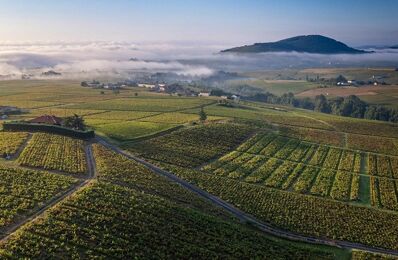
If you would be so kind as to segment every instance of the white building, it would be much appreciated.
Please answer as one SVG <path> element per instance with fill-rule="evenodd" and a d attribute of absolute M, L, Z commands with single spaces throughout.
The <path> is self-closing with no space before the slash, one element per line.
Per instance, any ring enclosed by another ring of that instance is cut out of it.
<path fill-rule="evenodd" d="M 139 82 L 138 87 L 142 87 L 152 89 L 156 87 L 156 85 L 152 84 L 140 83 Z"/>
<path fill-rule="evenodd" d="M 239 102 L 240 100 L 240 96 L 238 95 L 232 95 L 231 97 L 234 101 Z"/>
<path fill-rule="evenodd" d="M 210 93 L 208 92 L 201 92 L 197 95 L 200 97 L 209 97 L 210 95 Z"/>

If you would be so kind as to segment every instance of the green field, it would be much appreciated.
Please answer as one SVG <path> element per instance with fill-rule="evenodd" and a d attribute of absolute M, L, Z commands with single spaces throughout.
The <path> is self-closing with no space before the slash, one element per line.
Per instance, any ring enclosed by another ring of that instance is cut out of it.
<path fill-rule="evenodd" d="M 210 103 L 212 102 L 208 100 L 189 98 L 167 98 L 169 97 L 161 98 L 135 98 L 131 98 L 115 99 L 108 100 L 82 104 L 70 106 L 70 108 L 87 109 L 107 110 L 126 111 L 139 111 L 162 112 L 166 112 L 177 111 L 194 107 L 199 107 Z"/>
<path fill-rule="evenodd" d="M 285 93 L 289 93 L 290 92 L 295 94 L 310 89 L 318 87 L 318 84 L 313 83 L 302 80 L 275 80 L 263 79 L 260 73 L 256 79 L 240 80 L 234 80 L 228 81 L 224 84 L 233 89 L 237 88 L 239 86 L 243 86 L 245 85 L 253 87 L 263 91 L 272 93 L 276 95 L 281 95 Z"/>
<path fill-rule="evenodd" d="M 384 122 L 341 117 L 294 108 L 245 101 L 229 106 L 220 105 L 215 98 L 175 97 L 147 92 L 137 88 L 126 88 L 115 94 L 110 91 L 101 94 L 99 90 L 80 87 L 79 82 L 69 81 L 0 81 L 0 105 L 12 104 L 26 109 L 24 114 L 11 116 L 10 120 L 24 120 L 44 114 L 52 114 L 62 117 L 79 114 L 96 133 L 125 151 L 172 173 L 273 227 L 305 236 L 359 243 L 371 248 L 375 247 L 398 251 L 397 233 L 398 211 L 398 129 L 396 124 Z M 52 134 L 20 132 L 0 132 L 0 152 L 10 156 L 0 159 L 0 201 L 0 235 L 8 239 L 0 241 L 0 256 L 13 259 L 60 258 L 196 258 L 349 259 L 366 259 L 375 256 L 370 253 L 289 241 L 260 231 L 253 225 L 242 223 L 228 212 L 172 181 L 157 174 L 141 164 L 103 146 L 95 139 L 86 141 Z M 262 83 L 280 93 L 289 90 L 301 91 L 312 86 L 303 83 L 272 78 L 262 75 Z M 198 119 L 201 107 L 208 117 L 203 123 Z"/>
<path fill-rule="evenodd" d="M 158 133 L 160 132 L 174 127 L 173 125 L 169 124 L 156 123 L 148 122 L 141 122 L 134 121 L 130 122 L 122 122 L 100 125 L 93 128 L 99 132 L 104 134 L 109 137 L 115 139 L 119 141 L 127 141 L 146 136 Z"/>

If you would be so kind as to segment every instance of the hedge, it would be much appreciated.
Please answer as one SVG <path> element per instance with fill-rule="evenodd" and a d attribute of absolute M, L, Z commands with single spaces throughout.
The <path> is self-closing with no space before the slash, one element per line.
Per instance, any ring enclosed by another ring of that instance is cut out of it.
<path fill-rule="evenodd" d="M 61 126 L 44 124 L 40 124 L 21 122 L 7 122 L 3 124 L 3 131 L 23 131 L 40 132 L 44 132 L 58 134 L 76 138 L 85 139 L 90 139 L 95 137 L 95 134 L 93 130 L 83 131 L 66 128 Z"/>

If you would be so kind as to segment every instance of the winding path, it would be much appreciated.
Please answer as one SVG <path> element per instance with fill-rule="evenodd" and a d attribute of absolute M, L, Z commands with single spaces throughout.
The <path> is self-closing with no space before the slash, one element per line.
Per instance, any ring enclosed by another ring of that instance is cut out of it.
<path fill-rule="evenodd" d="M 36 211 L 34 214 L 15 223 L 8 227 L 2 231 L 3 235 L 0 240 L 0 244 L 6 242 L 11 236 L 13 234 L 20 228 L 24 225 L 37 219 L 43 216 L 47 210 L 51 208 L 65 199 L 71 196 L 78 191 L 89 184 L 96 176 L 96 171 L 95 160 L 92 153 L 92 146 L 93 145 L 89 144 L 85 146 L 89 176 L 86 179 L 78 181 L 75 185 L 73 185 L 68 189 L 58 194 L 49 201 L 40 207 L 35 209 Z"/>
<path fill-rule="evenodd" d="M 238 209 L 232 205 L 217 197 L 180 178 L 175 175 L 160 168 L 144 160 L 134 156 L 111 144 L 99 137 L 97 137 L 97 141 L 104 146 L 130 159 L 142 164 L 154 172 L 169 179 L 174 182 L 208 200 L 212 203 L 226 210 L 243 222 L 251 223 L 260 230 L 266 233 L 274 236 L 291 240 L 315 244 L 331 246 L 348 249 L 354 249 L 367 251 L 377 253 L 388 254 L 398 256 L 398 251 L 381 248 L 373 247 L 357 243 L 346 241 L 335 240 L 324 238 L 318 238 L 297 234 L 289 231 L 274 227 L 257 219 L 250 215 Z"/>

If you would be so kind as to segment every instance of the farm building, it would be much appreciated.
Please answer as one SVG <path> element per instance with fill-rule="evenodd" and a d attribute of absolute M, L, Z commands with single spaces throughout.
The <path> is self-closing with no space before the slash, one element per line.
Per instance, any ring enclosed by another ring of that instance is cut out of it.
<path fill-rule="evenodd" d="M 154 84 L 150 84 L 140 83 L 139 82 L 138 87 L 142 87 L 152 89 L 156 87 L 156 85 Z"/>
<path fill-rule="evenodd" d="M 209 97 L 210 95 L 210 93 L 208 92 L 201 92 L 197 95 L 200 97 Z"/>
<path fill-rule="evenodd" d="M 45 124 L 54 125 L 62 125 L 63 121 L 63 119 L 55 116 L 53 115 L 42 115 L 44 116 L 40 116 L 31 120 L 28 121 L 31 123 Z"/>

